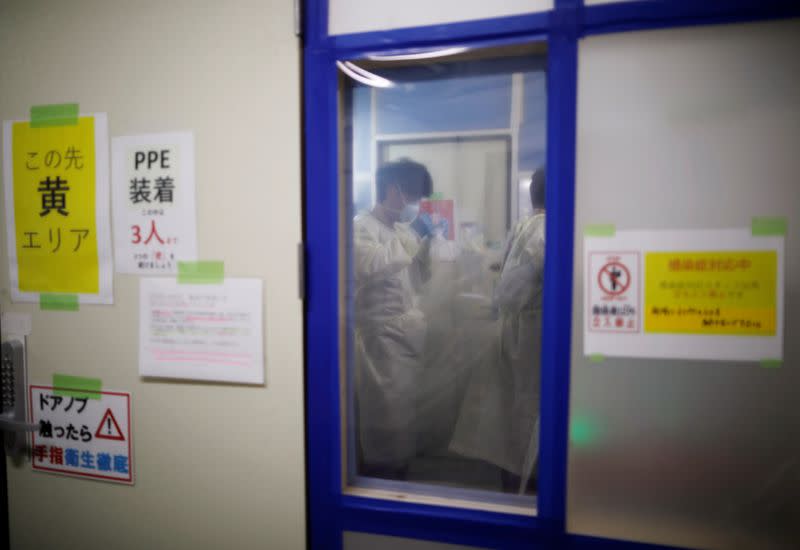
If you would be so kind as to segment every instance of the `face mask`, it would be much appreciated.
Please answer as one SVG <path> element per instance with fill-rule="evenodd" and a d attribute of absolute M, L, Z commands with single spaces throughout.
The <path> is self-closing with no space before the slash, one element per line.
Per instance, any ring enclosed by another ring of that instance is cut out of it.
<path fill-rule="evenodd" d="M 417 216 L 419 212 L 419 203 L 409 203 L 400 211 L 400 221 L 404 223 L 408 223 L 414 220 Z"/>
<path fill-rule="evenodd" d="M 392 208 L 385 207 L 388 211 L 393 213 L 398 216 L 400 222 L 405 223 L 409 223 L 417 217 L 419 210 L 419 202 L 410 203 L 406 198 L 404 194 L 400 190 L 400 195 L 405 206 L 402 209 L 396 210 Z"/>

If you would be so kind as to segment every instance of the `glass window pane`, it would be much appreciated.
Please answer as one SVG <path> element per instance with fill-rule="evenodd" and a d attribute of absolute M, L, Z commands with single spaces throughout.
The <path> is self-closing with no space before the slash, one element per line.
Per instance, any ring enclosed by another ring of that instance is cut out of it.
<path fill-rule="evenodd" d="M 800 64 L 800 20 L 612 34 L 585 38 L 579 46 L 576 205 L 576 237 L 590 224 L 613 222 L 618 230 L 701 230 L 749 227 L 753 216 L 782 216 L 788 225 L 785 243 L 785 310 L 783 366 L 763 369 L 759 362 L 609 357 L 599 364 L 584 356 L 584 259 L 582 239 L 576 238 L 573 284 L 570 445 L 567 526 L 572 533 L 692 548 L 735 549 L 798 549 L 800 540 L 800 412 L 800 315 L 800 248 L 797 243 L 800 209 L 797 174 L 800 169 Z"/>
<path fill-rule="evenodd" d="M 341 298 L 346 319 L 344 375 L 345 395 L 346 486 L 456 499 L 465 502 L 533 507 L 537 474 L 542 289 L 544 265 L 545 51 L 541 44 L 513 48 L 472 51 L 461 48 L 441 52 L 339 63 L 342 74 L 342 183 L 345 221 L 343 265 L 347 283 Z"/>

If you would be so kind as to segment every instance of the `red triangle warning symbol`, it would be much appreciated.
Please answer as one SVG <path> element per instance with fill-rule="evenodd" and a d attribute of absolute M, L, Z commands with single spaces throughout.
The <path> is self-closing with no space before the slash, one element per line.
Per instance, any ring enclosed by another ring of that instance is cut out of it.
<path fill-rule="evenodd" d="M 106 439 L 124 441 L 125 439 L 119 426 L 111 410 L 112 409 L 107 409 L 95 433 L 95 438 L 100 439 Z"/>

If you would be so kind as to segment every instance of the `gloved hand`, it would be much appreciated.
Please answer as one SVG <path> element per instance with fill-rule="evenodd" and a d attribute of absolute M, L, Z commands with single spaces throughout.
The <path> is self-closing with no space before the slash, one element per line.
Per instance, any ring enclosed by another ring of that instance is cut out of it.
<path fill-rule="evenodd" d="M 437 225 L 435 229 L 440 232 L 445 238 L 449 238 L 449 222 L 447 218 L 441 218 L 440 222 Z"/>
<path fill-rule="evenodd" d="M 421 212 L 410 225 L 421 238 L 425 238 L 433 232 L 434 225 L 430 215 L 426 212 Z"/>

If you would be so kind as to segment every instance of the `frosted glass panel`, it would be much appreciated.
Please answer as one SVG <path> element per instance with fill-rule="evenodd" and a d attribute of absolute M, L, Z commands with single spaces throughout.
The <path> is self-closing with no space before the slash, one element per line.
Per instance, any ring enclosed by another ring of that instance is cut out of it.
<path fill-rule="evenodd" d="M 583 39 L 579 51 L 576 228 L 573 310 L 572 365 L 568 506 L 569 532 L 702 548 L 795 548 L 800 536 L 800 340 L 800 263 L 800 249 L 796 237 L 800 221 L 800 62 L 800 24 L 796 21 L 631 33 Z M 755 362 L 608 359 L 594 364 L 582 356 L 582 231 L 588 223 L 614 223 L 618 229 L 692 229 L 746 227 L 756 215 L 787 217 L 785 358 L 781 368 L 764 368 Z"/>
<path fill-rule="evenodd" d="M 481 0 L 440 0 L 433 2 L 422 0 L 407 0 L 403 3 L 390 0 L 329 0 L 329 34 L 334 35 L 383 30 L 448 23 L 517 15 L 521 14 L 547 11 L 553 9 L 553 0 L 505 0 L 501 2 L 488 2 Z"/>

